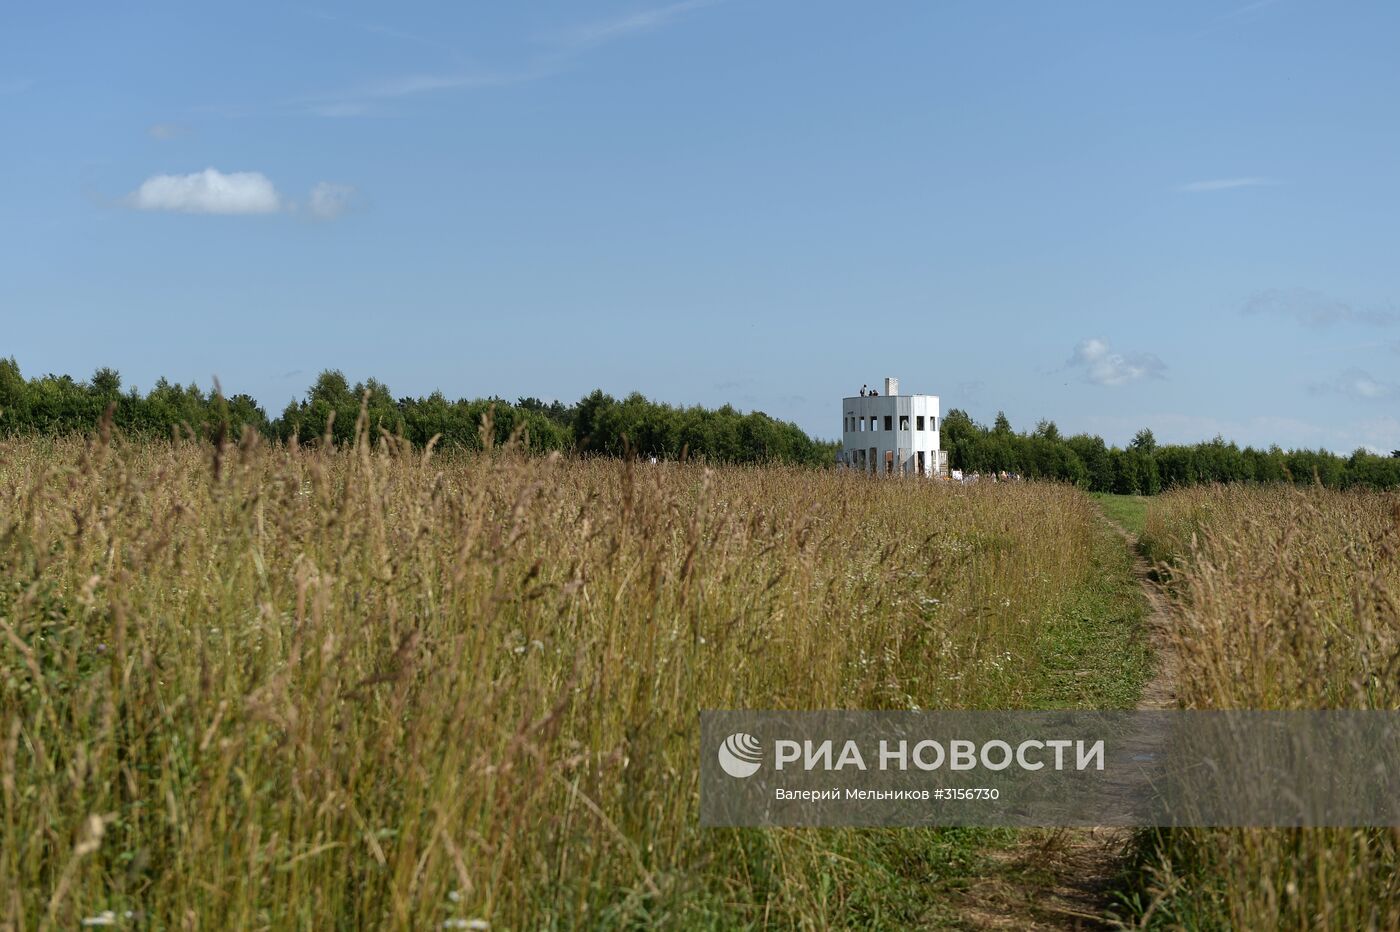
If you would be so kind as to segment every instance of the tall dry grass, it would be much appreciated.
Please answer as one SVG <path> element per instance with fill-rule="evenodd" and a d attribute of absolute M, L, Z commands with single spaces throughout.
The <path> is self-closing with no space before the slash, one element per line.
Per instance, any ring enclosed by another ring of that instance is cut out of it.
<path fill-rule="evenodd" d="M 511 450 L 436 458 L 363 436 L 351 450 L 221 446 L 22 440 L 0 443 L 0 925 L 17 929 L 103 916 L 169 928 L 339 927 L 826 926 L 889 920 L 909 897 L 877 887 L 872 872 L 897 877 L 914 833 L 700 831 L 696 826 L 698 711 L 703 708 L 1018 707 L 1043 683 L 1038 626 L 1093 573 L 1094 510 L 1082 495 L 1053 486 L 956 487 L 809 471 L 524 457 Z"/>
<path fill-rule="evenodd" d="M 1400 494 L 1344 492 L 1278 486 L 1197 488 L 1167 494 L 1149 504 L 1143 543 L 1163 564 L 1178 602 L 1173 646 L 1179 658 L 1178 691 L 1187 707 L 1202 709 L 1400 709 Z M 1320 830 L 1181 831 L 1165 839 L 1155 857 L 1153 888 L 1163 900 L 1160 916 L 1188 927 L 1255 929 L 1400 929 L 1400 829 Z"/>

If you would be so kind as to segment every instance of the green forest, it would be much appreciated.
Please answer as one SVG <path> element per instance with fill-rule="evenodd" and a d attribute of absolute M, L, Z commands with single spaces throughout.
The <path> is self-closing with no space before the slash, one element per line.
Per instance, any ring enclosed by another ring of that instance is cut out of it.
<path fill-rule="evenodd" d="M 340 371 L 323 371 L 302 399 L 272 417 L 248 394 L 225 394 L 159 380 L 148 393 L 123 388 L 119 372 L 103 367 L 86 380 L 52 374 L 26 379 L 13 359 L 0 359 L 0 435 L 92 433 L 110 408 L 113 428 L 134 437 L 209 439 L 240 435 L 248 428 L 273 442 L 343 442 L 352 438 L 362 407 L 372 432 L 382 431 L 422 447 L 436 436 L 438 449 L 475 450 L 516 437 L 529 450 L 620 456 L 693 457 L 732 463 L 781 463 L 823 467 L 834 463 L 840 443 L 811 437 L 795 424 L 757 412 L 742 413 L 733 408 L 678 407 L 649 400 L 637 392 L 621 400 L 597 390 L 572 404 L 529 398 L 448 399 L 436 392 L 425 397 L 394 397 L 387 386 L 372 378 L 352 386 Z M 1016 432 L 1002 413 L 990 426 L 977 423 L 964 411 L 952 408 L 942 420 L 939 439 L 953 469 L 985 475 L 1002 473 L 1067 482 L 1091 491 L 1151 495 L 1172 488 L 1211 483 L 1319 483 L 1328 487 L 1400 488 L 1400 450 L 1383 457 L 1360 449 L 1345 457 L 1326 451 L 1241 448 L 1220 438 L 1191 445 L 1158 444 L 1149 429 L 1142 429 L 1124 449 L 1091 435 L 1062 436 L 1053 421 L 1042 421 L 1030 432 Z"/>
<path fill-rule="evenodd" d="M 798 427 L 760 412 L 742 414 L 733 408 L 676 407 L 648 400 L 636 392 L 621 401 L 598 390 L 571 405 L 523 397 L 513 403 L 501 398 L 450 400 L 436 392 L 425 397 L 394 397 L 386 385 L 373 378 L 351 386 L 341 371 L 323 371 L 302 400 L 290 403 L 279 416 L 271 419 L 250 395 L 210 392 L 161 380 L 144 396 L 135 389 L 123 390 L 119 373 L 104 367 L 86 381 L 53 374 L 25 380 L 14 359 L 0 359 L 0 434 L 64 434 L 92 432 L 110 406 L 113 427 L 129 436 L 166 437 L 240 436 L 246 427 L 273 441 L 319 442 L 328 436 L 336 443 L 351 440 L 363 405 L 371 433 L 385 432 L 421 447 L 437 436 L 437 449 L 475 450 L 516 437 L 527 449 L 538 452 L 554 450 L 619 456 L 629 454 L 675 458 L 685 455 L 735 463 L 774 462 L 815 466 L 833 463 L 837 444 L 814 440 Z"/>
<path fill-rule="evenodd" d="M 1042 421 L 1029 433 L 1016 432 L 1000 412 L 991 428 L 977 423 L 964 410 L 951 409 L 940 426 L 940 443 L 949 453 L 950 468 L 983 474 L 1008 472 L 1026 477 L 1062 480 L 1094 492 L 1151 495 L 1174 488 L 1213 483 L 1318 483 L 1331 488 L 1365 487 L 1400 488 L 1400 450 L 1383 457 L 1360 449 L 1345 457 L 1323 450 L 1242 447 L 1219 438 L 1190 445 L 1158 444 L 1150 428 L 1140 430 L 1125 448 L 1109 446 L 1100 437 L 1084 434 L 1063 437 L 1053 421 Z"/>

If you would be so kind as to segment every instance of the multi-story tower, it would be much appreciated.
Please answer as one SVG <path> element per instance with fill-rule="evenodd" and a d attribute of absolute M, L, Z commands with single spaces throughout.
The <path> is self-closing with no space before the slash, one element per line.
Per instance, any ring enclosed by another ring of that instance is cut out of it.
<path fill-rule="evenodd" d="M 885 378 L 883 394 L 869 393 L 843 399 L 843 445 L 841 460 L 846 466 L 872 474 L 885 475 L 942 476 L 947 475 L 947 459 L 939 444 L 939 396 L 919 394 L 899 395 L 897 378 Z"/>

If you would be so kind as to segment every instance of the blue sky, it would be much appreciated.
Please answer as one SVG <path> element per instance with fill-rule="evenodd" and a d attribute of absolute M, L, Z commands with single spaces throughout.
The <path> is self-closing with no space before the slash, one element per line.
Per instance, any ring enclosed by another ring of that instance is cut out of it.
<path fill-rule="evenodd" d="M 1400 6 L 1380 2 L 1074 3 L 637 0 L 633 2 L 377 4 L 6 4 L 0 15 L 1 350 L 30 375 L 114 366 L 143 390 L 159 376 L 253 393 L 274 415 L 325 367 L 386 381 L 395 393 L 576 399 L 595 387 L 670 401 L 759 408 L 826 437 L 839 432 L 841 397 L 888 374 L 986 422 L 1001 408 L 1020 429 L 1044 417 L 1121 442 L 1146 425 L 1162 440 L 1230 439 L 1342 450 L 1400 448 Z"/>

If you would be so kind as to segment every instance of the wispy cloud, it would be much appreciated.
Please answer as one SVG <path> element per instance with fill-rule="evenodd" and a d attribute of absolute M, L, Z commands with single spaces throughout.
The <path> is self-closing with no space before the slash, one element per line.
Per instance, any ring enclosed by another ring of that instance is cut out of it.
<path fill-rule="evenodd" d="M 1281 0 L 1255 0 L 1224 12 L 1211 19 L 1199 35 L 1208 35 L 1219 30 L 1228 28 L 1234 25 L 1248 23 L 1259 19 L 1264 11 L 1278 4 Z"/>
<path fill-rule="evenodd" d="M 372 107 L 366 101 L 346 100 L 302 100 L 297 108 L 313 115 L 330 118 L 355 117 L 369 115 L 372 111 Z"/>
<path fill-rule="evenodd" d="M 121 201 L 123 205 L 136 210 L 211 215 L 261 215 L 296 212 L 299 205 L 284 199 L 271 180 L 261 172 L 222 172 L 212 167 L 199 172 L 182 175 L 161 174 L 152 176 Z M 307 210 L 315 219 L 328 220 L 339 218 L 351 205 L 355 192 L 350 185 L 321 182 L 312 188 L 307 203 Z"/>
<path fill-rule="evenodd" d="M 1078 344 L 1066 364 L 1068 368 L 1083 370 L 1085 381 L 1102 386 L 1118 386 L 1148 378 L 1163 378 L 1167 367 L 1160 358 L 1150 353 L 1124 353 L 1114 352 L 1106 341 L 1099 339 L 1088 339 Z"/>
<path fill-rule="evenodd" d="M 352 186 L 328 182 L 320 182 L 311 190 L 307 206 L 312 216 L 322 220 L 334 220 L 351 208 L 356 191 Z"/>
<path fill-rule="evenodd" d="M 1320 328 L 1341 324 L 1355 324 L 1379 327 L 1387 327 L 1400 324 L 1400 313 L 1392 308 L 1358 308 L 1349 303 L 1306 289 L 1271 289 L 1255 293 L 1247 300 L 1241 310 L 1243 315 L 1265 315 L 1292 319 L 1304 325 Z"/>
<path fill-rule="evenodd" d="M 655 29 L 691 11 L 715 5 L 724 0 L 682 0 L 666 6 L 652 8 L 617 17 L 584 24 L 559 34 L 555 40 L 566 46 L 574 48 L 584 48 L 593 47 L 638 33 Z"/>
<path fill-rule="evenodd" d="M 190 128 L 182 124 L 163 122 L 150 125 L 147 129 L 147 133 L 151 138 L 162 141 L 167 141 L 187 135 L 191 132 Z"/>
<path fill-rule="evenodd" d="M 405 29 L 347 17 L 317 9 L 309 9 L 302 12 L 322 21 L 371 35 L 414 45 L 441 54 L 419 58 L 437 57 L 444 66 L 425 71 L 370 79 L 332 91 L 296 96 L 282 105 L 293 110 L 328 117 L 347 117 L 372 115 L 383 111 L 385 102 L 400 98 L 446 91 L 502 86 L 533 80 L 541 74 L 534 67 L 513 71 L 497 70 L 476 66 L 454 46 L 441 39 L 424 35 Z"/>
<path fill-rule="evenodd" d="M 980 380 L 959 381 L 954 387 L 957 396 L 961 404 L 979 401 L 986 386 L 984 382 Z"/>
<path fill-rule="evenodd" d="M 1281 183 L 1267 177 L 1241 177 L 1201 180 L 1184 183 L 1177 186 L 1176 191 L 1186 193 L 1206 193 L 1253 187 L 1263 187 L 1276 186 Z"/>
<path fill-rule="evenodd" d="M 461 54 L 450 53 L 456 64 L 451 68 L 382 78 L 328 93 L 300 96 L 285 103 L 291 109 L 326 117 L 349 117 L 373 115 L 384 111 L 388 101 L 439 92 L 460 91 L 517 85 L 550 78 L 567 70 L 578 56 L 618 40 L 662 27 L 692 11 L 722 3 L 727 0 L 686 0 L 648 9 L 609 19 L 591 22 L 534 39 L 539 47 L 520 67 L 487 68 L 463 66 Z M 376 25 L 341 20 L 328 14 L 313 13 L 321 18 L 343 23 L 368 31 L 427 45 L 441 45 L 406 32 Z"/>
<path fill-rule="evenodd" d="M 1254 1 L 1222 14 L 1220 18 L 1224 20 L 1244 18 L 1251 16 L 1269 7 L 1276 5 L 1281 0 L 1254 0 Z"/>
<path fill-rule="evenodd" d="M 1349 452 L 1361 446 L 1375 452 L 1387 452 L 1400 446 L 1400 420 L 1392 415 L 1379 413 L 1349 422 L 1335 417 L 1321 423 L 1303 420 L 1292 415 L 1262 415 L 1241 419 L 1232 419 L 1196 413 L 1162 412 L 1147 412 L 1126 416 L 1101 415 L 1082 418 L 1073 428 L 1100 434 L 1113 441 L 1124 443 L 1141 427 L 1149 423 L 1160 443 L 1193 443 L 1216 436 L 1261 448 L 1276 444 L 1285 448 L 1310 449 L 1321 447 L 1339 452 Z"/>
<path fill-rule="evenodd" d="M 379 36 L 444 52 L 455 58 L 461 57 L 456 48 L 440 40 L 407 30 L 383 25 L 379 23 L 350 18 L 317 9 L 311 9 L 302 11 L 309 15 L 323 21 L 343 26 L 369 34 Z"/>
<path fill-rule="evenodd" d="M 516 72 L 480 71 L 408 74 L 371 81 L 333 93 L 297 97 L 288 102 L 292 108 L 324 117 L 347 117 L 371 115 L 378 112 L 382 104 L 391 100 L 439 92 L 508 86 L 537 80 L 554 72 L 551 68 L 542 64 Z"/>
<path fill-rule="evenodd" d="M 1359 401 L 1392 401 L 1400 399 L 1400 383 L 1391 382 L 1375 378 L 1365 371 L 1358 368 L 1352 368 L 1343 372 L 1336 378 L 1330 381 L 1310 383 L 1309 390 L 1315 395 L 1340 395 Z"/>

